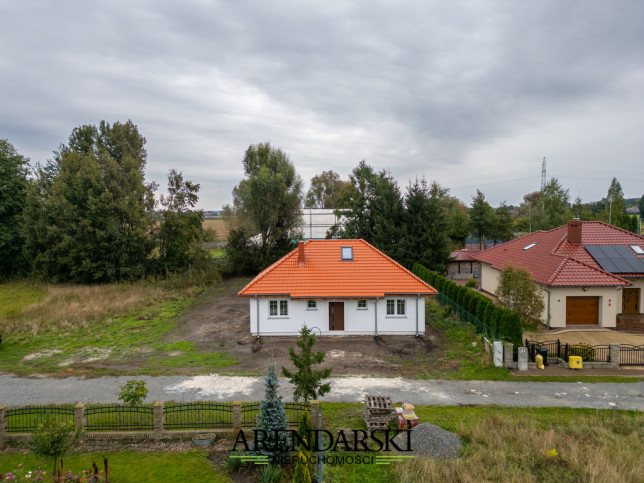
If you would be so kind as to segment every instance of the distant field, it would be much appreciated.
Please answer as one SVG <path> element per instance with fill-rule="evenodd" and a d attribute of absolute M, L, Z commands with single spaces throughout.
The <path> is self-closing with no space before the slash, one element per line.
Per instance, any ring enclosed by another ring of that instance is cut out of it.
<path fill-rule="evenodd" d="M 216 236 L 215 241 L 226 240 L 228 235 L 228 229 L 226 224 L 223 219 L 208 219 L 203 221 L 203 228 L 206 229 L 210 228 L 216 230 Z"/>

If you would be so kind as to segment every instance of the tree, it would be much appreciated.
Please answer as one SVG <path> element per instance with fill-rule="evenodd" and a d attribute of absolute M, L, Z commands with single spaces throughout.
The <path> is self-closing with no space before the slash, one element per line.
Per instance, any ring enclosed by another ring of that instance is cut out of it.
<path fill-rule="evenodd" d="M 544 187 L 542 200 L 543 204 L 543 220 L 538 229 L 548 230 L 562 225 L 566 223 L 569 217 L 569 190 L 563 188 L 556 178 L 552 178 Z"/>
<path fill-rule="evenodd" d="M 254 450 L 257 454 L 268 456 L 270 464 L 277 464 L 282 462 L 282 460 L 288 456 L 290 448 L 290 439 L 286 432 L 288 423 L 283 401 L 282 397 L 279 393 L 279 384 L 275 373 L 274 366 L 269 365 L 265 383 L 265 395 L 264 400 L 260 402 L 259 409 L 259 414 L 257 420 L 257 430 L 264 431 L 265 438 L 261 443 L 261 447 L 255 447 Z"/>
<path fill-rule="evenodd" d="M 36 455 L 51 459 L 53 463 L 52 477 L 56 475 L 57 464 L 78 442 L 82 433 L 82 427 L 74 428 L 74 423 L 60 422 L 53 421 L 44 425 L 40 424 L 37 430 L 31 435 L 28 446 Z"/>
<path fill-rule="evenodd" d="M 534 323 L 540 321 L 544 307 L 544 303 L 539 288 L 535 283 L 530 273 L 525 268 L 507 265 L 501 273 L 495 294 L 499 297 L 499 301 L 506 307 L 518 313 L 522 320 Z"/>
<path fill-rule="evenodd" d="M 282 374 L 295 386 L 294 395 L 295 401 L 303 400 L 307 401 L 321 397 L 330 391 L 330 383 L 322 383 L 323 380 L 328 379 L 331 373 L 331 369 L 313 370 L 312 366 L 320 364 L 324 361 L 324 351 L 319 351 L 314 354 L 311 349 L 315 343 L 315 336 L 310 328 L 303 326 L 300 332 L 300 337 L 296 344 L 300 349 L 299 355 L 292 346 L 289 350 L 289 356 L 297 371 L 293 373 L 282 366 Z"/>
<path fill-rule="evenodd" d="M 133 379 L 127 381 L 125 385 L 120 386 L 120 391 L 118 397 L 118 399 L 131 406 L 139 405 L 146 399 L 148 392 L 147 386 L 145 380 L 139 380 Z"/>
<path fill-rule="evenodd" d="M 490 205 L 485 200 L 485 195 L 477 189 L 477 195 L 472 198 L 473 200 L 469 215 L 470 215 L 470 225 L 473 232 L 477 234 L 479 241 L 479 247 L 482 251 L 484 243 L 486 237 L 493 228 L 494 218 L 494 213 Z"/>
<path fill-rule="evenodd" d="M 26 257 L 31 261 L 34 274 L 54 281 L 93 282 L 107 282 L 136 279 L 144 276 L 153 245 L 150 235 L 153 222 L 151 214 L 154 203 L 153 192 L 157 185 L 144 183 L 144 173 L 146 161 L 145 140 L 132 122 L 110 124 L 103 122 L 98 126 L 82 126 L 73 130 L 68 144 L 61 147 L 44 167 L 38 166 L 35 181 L 28 191 L 24 225 Z"/>
<path fill-rule="evenodd" d="M 623 191 L 621 185 L 616 178 L 613 178 L 609 187 L 606 198 L 607 202 L 606 201 L 605 211 L 608 223 L 618 227 L 625 210 L 625 205 Z"/>
<path fill-rule="evenodd" d="M 205 262 L 208 258 L 208 254 L 202 247 L 202 242 L 204 238 L 203 221 L 204 217 L 202 210 L 193 210 L 198 200 L 199 185 L 183 179 L 182 173 L 172 169 L 168 175 L 168 194 L 160 196 L 160 204 L 163 209 L 160 213 L 158 236 L 159 242 L 159 268 L 162 273 L 172 272 L 187 268 L 199 262 Z"/>
<path fill-rule="evenodd" d="M 22 253 L 24 242 L 24 238 L 20 229 L 23 219 L 23 212 L 26 201 L 26 196 L 29 183 L 27 177 L 29 159 L 22 156 L 16 150 L 7 140 L 0 139 L 0 280 L 4 275 L 15 274 L 24 269 L 25 263 Z"/>
<path fill-rule="evenodd" d="M 639 201 L 638 206 L 638 207 L 640 218 L 644 218 L 644 196 L 643 194 Z"/>
<path fill-rule="evenodd" d="M 302 181 L 288 157 L 281 149 L 271 147 L 270 142 L 248 146 L 243 161 L 245 178 L 233 189 L 233 209 L 241 228 L 230 232 L 230 237 L 235 238 L 241 235 L 257 237 L 257 241 L 250 242 L 259 246 L 259 250 L 235 254 L 232 247 L 226 249 L 229 256 L 252 256 L 255 270 L 262 269 L 289 251 L 291 239 L 299 237 L 297 228 L 301 221 Z M 237 247 L 247 247 L 250 243 L 237 243 Z"/>
<path fill-rule="evenodd" d="M 513 228 L 513 222 L 511 213 L 509 207 L 503 202 L 495 211 L 493 216 L 489 234 L 490 238 L 494 241 L 495 245 L 498 241 L 505 242 L 510 240 L 514 237 Z"/>
<path fill-rule="evenodd" d="M 442 272 L 445 268 L 447 259 L 451 250 L 448 234 L 447 190 L 435 182 L 430 185 L 423 179 L 417 180 L 408 186 L 405 196 L 405 209 L 403 215 L 402 233 L 400 237 L 395 257 L 398 262 L 410 270 L 415 262 L 417 262 L 435 271 Z"/>
<path fill-rule="evenodd" d="M 471 234 L 468 211 L 466 206 L 458 200 L 450 197 L 448 205 L 448 235 L 450 239 L 452 249 L 460 249 L 465 247 L 467 237 Z"/>
<path fill-rule="evenodd" d="M 348 182 L 340 180 L 339 175 L 330 169 L 314 176 L 311 180 L 311 186 L 307 193 L 304 206 L 307 208 L 323 208 L 330 209 L 345 208 L 346 194 L 347 190 L 351 189 L 351 186 Z"/>

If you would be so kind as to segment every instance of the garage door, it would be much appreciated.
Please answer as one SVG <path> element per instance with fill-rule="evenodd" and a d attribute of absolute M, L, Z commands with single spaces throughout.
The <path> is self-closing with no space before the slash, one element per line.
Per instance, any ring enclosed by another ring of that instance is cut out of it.
<path fill-rule="evenodd" d="M 599 302 L 599 297 L 566 297 L 566 325 L 583 324 L 598 324 Z"/>

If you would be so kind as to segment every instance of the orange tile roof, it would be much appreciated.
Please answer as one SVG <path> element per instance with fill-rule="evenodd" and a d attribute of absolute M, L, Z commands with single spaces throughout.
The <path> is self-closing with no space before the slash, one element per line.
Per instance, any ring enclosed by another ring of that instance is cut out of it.
<path fill-rule="evenodd" d="M 582 235 L 581 244 L 572 244 L 567 241 L 568 230 L 566 225 L 547 231 L 537 231 L 476 254 L 473 258 L 491 265 L 494 269 L 502 270 L 509 264 L 525 268 L 530 272 L 537 283 L 552 286 L 617 286 L 630 285 L 629 281 L 621 277 L 629 274 L 612 274 L 602 269 L 584 247 L 594 245 L 626 245 L 635 244 L 644 245 L 644 237 L 634 234 L 599 221 L 583 221 L 582 226 Z M 522 249 L 533 243 L 537 244 L 527 250 Z"/>
<path fill-rule="evenodd" d="M 429 295 L 438 294 L 436 290 L 364 240 L 352 240 L 336 239 L 312 240 L 303 243 L 305 258 L 304 267 L 298 266 L 298 247 L 264 270 L 244 288 L 237 295 L 244 296 L 288 295 L 293 298 L 369 298 L 382 297 L 388 294 L 414 294 Z M 341 247 L 353 247 L 353 260 L 347 261 L 341 260 Z"/>

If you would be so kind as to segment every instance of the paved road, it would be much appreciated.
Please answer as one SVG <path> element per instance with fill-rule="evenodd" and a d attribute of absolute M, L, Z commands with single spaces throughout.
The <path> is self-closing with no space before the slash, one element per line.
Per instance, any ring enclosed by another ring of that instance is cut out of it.
<path fill-rule="evenodd" d="M 412 380 L 397 378 L 374 378 L 347 377 L 331 379 L 332 391 L 322 400 L 332 402 L 361 402 L 367 394 L 391 395 L 393 401 L 407 401 L 420 405 L 495 404 L 507 406 L 531 406 L 535 407 L 562 406 L 582 408 L 607 408 L 644 410 L 644 382 L 632 383 L 525 382 Z M 0 404 L 13 406 L 82 402 L 86 403 L 117 402 L 118 388 L 132 377 L 105 377 L 85 380 L 73 377 L 62 379 L 45 378 L 29 379 L 10 376 L 0 376 Z M 263 378 L 210 375 L 190 377 L 176 376 L 152 377 L 138 377 L 146 380 L 149 392 L 147 401 L 196 401 L 201 400 L 224 401 L 257 401 L 263 398 Z M 280 378 L 281 390 L 285 400 L 292 400 L 292 385 Z"/>

